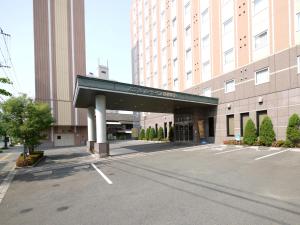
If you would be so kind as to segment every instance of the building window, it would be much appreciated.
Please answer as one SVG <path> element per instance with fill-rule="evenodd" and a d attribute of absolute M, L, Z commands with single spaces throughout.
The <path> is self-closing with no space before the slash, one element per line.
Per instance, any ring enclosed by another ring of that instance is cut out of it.
<path fill-rule="evenodd" d="M 268 7 L 268 0 L 255 0 L 253 1 L 254 5 L 254 15 L 255 15 L 262 11 Z"/>
<path fill-rule="evenodd" d="M 207 97 L 211 97 L 212 95 L 212 93 L 211 88 L 204 88 L 202 92 L 202 95 Z"/>
<path fill-rule="evenodd" d="M 266 47 L 268 44 L 268 40 L 267 31 L 265 31 L 255 36 L 255 49 L 258 49 Z"/>
<path fill-rule="evenodd" d="M 263 111 L 258 111 L 256 115 L 256 119 L 257 125 L 256 123 L 257 127 L 257 133 L 259 136 L 259 132 L 260 126 L 263 120 L 267 115 L 267 111 L 265 110 Z"/>
<path fill-rule="evenodd" d="M 209 137 L 214 137 L 215 135 L 215 128 L 214 121 L 214 117 L 209 117 L 208 119 L 208 123 L 209 127 L 208 125 L 209 130 L 208 134 L 209 132 Z"/>
<path fill-rule="evenodd" d="M 227 136 L 234 136 L 234 115 L 227 115 Z"/>
<path fill-rule="evenodd" d="M 268 82 L 269 82 L 269 68 L 266 68 L 259 71 L 256 71 L 255 74 L 255 84 L 257 85 L 262 84 Z"/>
<path fill-rule="evenodd" d="M 209 35 L 206 35 L 206 36 L 202 38 L 202 50 L 204 51 L 208 49 L 209 45 Z"/>
<path fill-rule="evenodd" d="M 297 73 L 300 73 L 300 56 L 297 56 Z"/>
<path fill-rule="evenodd" d="M 229 33 L 233 31 L 233 21 L 232 16 L 230 19 L 226 20 L 223 24 L 223 31 L 224 35 Z"/>
<path fill-rule="evenodd" d="M 296 14 L 296 32 L 299 32 L 300 30 L 300 12 Z"/>
<path fill-rule="evenodd" d="M 185 32 L 186 40 L 191 40 L 191 29 L 190 25 L 186 27 Z"/>
<path fill-rule="evenodd" d="M 192 72 L 190 71 L 188 71 L 186 75 L 188 75 L 186 77 L 187 81 L 191 81 L 192 79 Z"/>
<path fill-rule="evenodd" d="M 177 79 L 178 75 L 178 60 L 176 57 L 173 61 L 173 77 L 175 78 L 176 77 Z"/>
<path fill-rule="evenodd" d="M 202 25 L 207 25 L 207 24 L 209 21 L 208 8 L 205 10 L 204 9 L 204 13 L 203 11 L 201 15 L 202 21 Z"/>
<path fill-rule="evenodd" d="M 185 16 L 189 16 L 190 14 L 190 1 L 188 1 L 185 5 Z"/>
<path fill-rule="evenodd" d="M 210 63 L 208 60 L 206 63 L 205 61 L 202 65 L 202 81 L 205 81 L 210 80 L 211 76 L 210 75 Z"/>
<path fill-rule="evenodd" d="M 177 35 L 177 22 L 176 17 L 172 20 L 172 24 L 173 36 L 176 37 Z"/>
<path fill-rule="evenodd" d="M 174 82 L 173 84 L 174 88 L 178 88 L 178 78 L 176 78 L 175 77 Z"/>
<path fill-rule="evenodd" d="M 225 82 L 225 93 L 229 93 L 235 91 L 235 80 L 229 80 Z"/>
<path fill-rule="evenodd" d="M 233 48 L 230 49 L 225 52 L 224 53 L 224 63 L 225 65 L 229 64 L 233 62 Z"/>
<path fill-rule="evenodd" d="M 240 130 L 242 131 L 240 131 L 242 138 L 244 135 L 245 128 L 248 118 L 249 120 L 249 113 L 241 113 L 240 124 Z"/>
<path fill-rule="evenodd" d="M 192 70 L 192 59 L 191 50 L 190 48 L 186 50 L 186 63 L 185 61 L 186 67 L 186 72 L 188 72 Z"/>

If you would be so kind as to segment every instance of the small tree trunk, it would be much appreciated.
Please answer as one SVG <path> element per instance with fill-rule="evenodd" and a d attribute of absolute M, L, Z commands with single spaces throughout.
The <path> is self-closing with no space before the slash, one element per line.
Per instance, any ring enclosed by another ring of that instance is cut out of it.
<path fill-rule="evenodd" d="M 7 142 L 8 144 L 8 138 L 5 134 L 4 141 L 4 148 L 7 149 L 8 147 Z"/>

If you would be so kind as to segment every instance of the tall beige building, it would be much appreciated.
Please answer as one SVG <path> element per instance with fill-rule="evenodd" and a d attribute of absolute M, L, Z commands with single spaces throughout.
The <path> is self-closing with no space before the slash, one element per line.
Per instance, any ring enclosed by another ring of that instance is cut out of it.
<path fill-rule="evenodd" d="M 243 129 L 246 121 L 249 117 L 253 119 L 259 128 L 262 118 L 266 115 L 270 116 L 272 120 L 277 139 L 284 139 L 289 115 L 300 112 L 300 0 L 294 0 L 132 0 L 131 7 L 131 33 L 133 82 L 141 85 L 219 98 L 219 104 L 216 109 L 205 112 L 203 119 L 204 138 L 209 141 L 221 142 L 236 135 L 243 135 Z M 141 125 L 145 127 L 163 126 L 167 123 L 174 123 L 177 139 L 185 141 L 190 140 L 185 133 L 199 128 L 191 127 L 189 120 L 193 120 L 193 115 L 188 113 L 184 116 L 163 115 L 142 113 L 141 118 Z"/>
<path fill-rule="evenodd" d="M 84 144 L 86 140 L 86 115 L 85 111 L 76 109 L 72 106 L 73 91 L 75 83 L 75 75 L 86 75 L 85 42 L 84 0 L 33 0 L 34 26 L 35 65 L 35 76 L 36 98 L 39 101 L 47 102 L 51 107 L 54 116 L 56 120 L 54 127 L 49 131 L 48 140 L 45 144 L 52 146 L 59 146 Z"/>

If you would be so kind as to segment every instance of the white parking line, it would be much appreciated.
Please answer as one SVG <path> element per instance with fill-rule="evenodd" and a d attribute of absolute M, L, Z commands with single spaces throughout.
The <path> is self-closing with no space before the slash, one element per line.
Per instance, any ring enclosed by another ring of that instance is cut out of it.
<path fill-rule="evenodd" d="M 244 149 L 246 148 L 238 148 L 240 149 L 235 149 L 221 152 L 215 153 L 215 155 L 223 154 L 232 152 L 239 151 Z"/>
<path fill-rule="evenodd" d="M 15 168 L 15 166 L 13 166 L 12 170 L 5 178 L 2 182 L 0 186 L 0 205 L 2 201 L 12 181 L 16 173 L 14 170 Z"/>
<path fill-rule="evenodd" d="M 274 153 L 270 154 L 260 157 L 254 159 L 257 160 L 258 160 L 273 156 L 279 154 L 289 151 L 291 150 L 289 149 L 281 151 Z"/>
<path fill-rule="evenodd" d="M 99 173 L 108 184 L 113 184 L 111 180 L 99 169 L 96 167 L 94 163 L 91 163 L 92 167 Z"/>

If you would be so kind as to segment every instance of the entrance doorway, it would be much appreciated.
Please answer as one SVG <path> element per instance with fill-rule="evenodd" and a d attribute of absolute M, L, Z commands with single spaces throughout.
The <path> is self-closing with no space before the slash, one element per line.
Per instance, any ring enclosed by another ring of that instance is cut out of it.
<path fill-rule="evenodd" d="M 174 122 L 175 126 L 175 141 L 180 142 L 193 142 L 193 127 L 192 116 L 190 115 L 177 115 Z"/>

